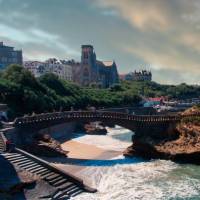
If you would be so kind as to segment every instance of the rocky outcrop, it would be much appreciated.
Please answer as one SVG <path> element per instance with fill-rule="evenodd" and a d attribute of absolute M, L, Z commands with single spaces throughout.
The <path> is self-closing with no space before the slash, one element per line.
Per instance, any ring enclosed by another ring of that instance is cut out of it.
<path fill-rule="evenodd" d="M 84 127 L 85 131 L 87 134 L 96 135 L 106 135 L 107 133 L 107 131 L 105 127 L 104 127 L 99 123 L 88 123 L 90 124 L 85 124 Z"/>
<path fill-rule="evenodd" d="M 43 199 L 42 197 L 52 194 L 57 190 L 56 188 L 50 185 L 46 182 L 45 181 L 40 179 L 40 177 L 27 171 L 23 170 L 18 167 L 13 165 L 6 159 L 2 156 L 0 154 L 0 200 L 12 200 L 39 199 Z"/>
<path fill-rule="evenodd" d="M 33 143 L 27 146 L 26 145 L 26 150 L 32 153 L 37 155 L 51 157 L 60 156 L 64 156 L 66 157 L 68 153 L 68 151 L 64 151 L 62 148 L 60 143 L 56 140 L 50 137 L 50 135 L 46 134 L 37 134 L 34 138 Z"/>
<path fill-rule="evenodd" d="M 141 134 L 137 134 L 136 138 L 133 137 L 133 144 L 129 147 L 128 147 L 124 153 L 125 156 L 138 156 L 149 159 L 154 158 L 166 159 L 170 159 L 174 161 L 189 163 L 200 164 L 200 120 L 198 124 L 198 116 L 197 118 L 185 120 L 176 125 L 174 129 L 169 130 L 165 133 L 163 133 L 164 137 L 162 138 L 155 138 L 152 133 L 146 134 L 150 137 L 145 137 Z M 191 114 L 191 111 L 196 113 L 198 111 L 193 108 L 183 114 Z M 171 134 L 165 134 L 168 132 Z"/>
<path fill-rule="evenodd" d="M 40 178 L 26 171 L 21 170 L 18 168 L 15 169 L 8 161 L 1 157 L 0 159 L 0 163 L 1 167 L 0 174 L 1 179 L 0 180 L 0 199 L 15 199 L 16 195 L 20 196 L 22 197 L 25 189 L 29 189 L 35 187 L 37 181 Z"/>

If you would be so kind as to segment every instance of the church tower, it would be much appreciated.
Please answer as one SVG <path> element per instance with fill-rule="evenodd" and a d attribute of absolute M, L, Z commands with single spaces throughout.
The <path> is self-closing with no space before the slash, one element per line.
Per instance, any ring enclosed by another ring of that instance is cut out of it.
<path fill-rule="evenodd" d="M 92 45 L 82 45 L 81 63 L 81 85 L 85 86 L 89 86 L 92 83 L 96 83 L 98 78 L 98 71 L 96 63 L 96 55 L 95 53 Z"/>

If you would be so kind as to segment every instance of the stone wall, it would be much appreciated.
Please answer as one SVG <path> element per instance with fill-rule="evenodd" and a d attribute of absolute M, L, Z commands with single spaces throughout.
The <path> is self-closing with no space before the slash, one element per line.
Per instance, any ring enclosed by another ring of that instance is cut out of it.
<path fill-rule="evenodd" d="M 50 134 L 51 136 L 52 137 L 56 139 L 65 138 L 66 140 L 74 136 L 72 135 L 76 128 L 76 122 L 69 122 L 67 123 L 61 124 L 52 126 L 44 129 L 39 130 L 36 128 L 14 128 L 10 130 L 4 132 L 5 135 L 7 139 L 11 140 L 16 146 L 22 147 L 25 145 L 31 144 L 35 135 L 39 133 L 44 134 Z"/>
<path fill-rule="evenodd" d="M 66 123 L 53 126 L 43 129 L 39 130 L 39 133 L 44 134 L 46 133 L 50 135 L 55 139 L 60 139 L 64 138 L 69 139 L 73 137 L 73 133 L 76 129 L 77 123 L 75 122 L 70 122 Z"/>

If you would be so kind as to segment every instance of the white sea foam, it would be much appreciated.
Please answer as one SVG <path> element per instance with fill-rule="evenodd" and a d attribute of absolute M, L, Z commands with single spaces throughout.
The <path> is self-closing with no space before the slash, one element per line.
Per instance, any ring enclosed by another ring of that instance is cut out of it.
<path fill-rule="evenodd" d="M 78 196 L 73 199 L 76 200 L 133 200 L 137 199 L 144 200 L 156 200 L 160 199 L 164 200 L 173 199 L 189 199 L 193 197 L 197 197 L 199 194 L 200 184 L 200 180 L 187 176 L 183 177 L 172 173 L 181 167 L 180 166 L 169 161 L 156 160 L 151 162 L 144 162 L 138 163 L 117 165 L 110 167 L 93 167 L 87 168 L 80 173 L 86 177 L 91 177 L 93 186 L 97 188 L 98 192 L 94 194 L 89 194 L 85 193 Z"/>
<path fill-rule="evenodd" d="M 117 128 L 108 128 L 108 134 L 106 135 L 78 135 L 80 136 L 73 139 L 74 140 L 83 143 L 87 144 L 91 144 L 104 149 L 111 150 L 122 151 L 126 149 L 127 147 L 131 145 L 131 138 L 126 140 L 127 141 L 120 141 L 119 139 L 115 139 L 114 136 L 117 136 L 122 135 L 123 137 L 129 133 L 129 135 L 127 136 L 134 134 L 129 131 L 130 130 L 124 129 L 118 126 Z"/>
<path fill-rule="evenodd" d="M 72 199 L 75 200 L 136 200 L 185 200 L 185 199 L 189 200 L 200 199 L 200 167 L 192 165 L 182 165 L 176 164 L 170 161 L 158 160 L 154 160 L 147 162 L 137 159 L 129 159 L 119 156 L 110 160 L 95 161 L 90 161 L 87 167 L 78 174 L 77 175 L 83 177 L 88 178 L 94 188 L 98 188 L 98 192 L 94 194 L 84 193 Z M 124 149 L 132 143 L 130 142 L 126 142 L 115 139 L 113 139 L 113 136 L 129 133 L 128 131 L 118 127 L 116 131 L 112 129 L 109 132 L 107 136 L 101 136 L 89 135 L 74 139 L 87 144 L 92 144 L 107 149 L 116 150 L 120 150 Z"/>
<path fill-rule="evenodd" d="M 115 128 L 111 128 L 107 127 L 106 128 L 108 132 L 108 135 L 112 135 L 125 134 L 130 132 L 130 130 L 124 128 L 116 125 Z"/>

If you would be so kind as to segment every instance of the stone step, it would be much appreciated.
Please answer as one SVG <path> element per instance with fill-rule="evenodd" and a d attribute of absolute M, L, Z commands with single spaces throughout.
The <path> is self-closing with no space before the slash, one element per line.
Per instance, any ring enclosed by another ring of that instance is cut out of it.
<path fill-rule="evenodd" d="M 42 172 L 39 174 L 38 175 L 43 179 L 49 175 L 49 174 L 53 174 L 52 173 L 51 171 L 45 171 L 47 172 Z"/>
<path fill-rule="evenodd" d="M 46 171 L 47 171 L 47 169 L 43 167 L 39 167 L 41 166 L 34 168 L 30 169 L 26 169 L 26 170 L 31 172 L 32 173 L 40 173 Z"/>
<path fill-rule="evenodd" d="M 63 180 L 63 177 L 61 176 L 59 176 L 55 178 L 47 181 L 50 183 L 53 184 L 61 180 Z"/>
<path fill-rule="evenodd" d="M 38 164 L 34 163 L 30 161 L 29 162 L 19 163 L 14 163 L 14 165 L 18 166 L 18 167 L 23 169 L 31 167 L 36 167 L 37 166 L 38 168 Z"/>
<path fill-rule="evenodd" d="M 64 190 L 74 185 L 72 182 L 68 181 L 68 182 L 61 185 L 62 186 L 57 186 L 58 189 L 63 190 Z"/>
<path fill-rule="evenodd" d="M 57 187 L 62 185 L 63 184 L 68 182 L 70 180 L 64 179 L 61 180 L 56 182 L 57 183 L 51 184 L 55 187 Z"/>
<path fill-rule="evenodd" d="M 77 184 L 77 180 L 76 178 L 74 183 L 69 180 L 73 180 L 73 176 L 68 175 L 63 172 L 55 167 L 51 165 L 47 162 L 29 153 L 17 148 L 15 148 L 16 152 L 19 152 L 17 153 L 3 153 L 2 155 L 15 166 L 16 166 L 33 174 L 37 174 L 40 178 L 44 180 L 52 186 L 58 189 L 57 190 L 53 196 L 53 199 L 64 199 L 64 195 L 65 196 L 69 199 L 70 196 L 78 194 L 84 191 L 90 191 L 86 189 L 84 190 L 81 185 L 79 185 L 79 181 Z M 82 184 L 81 180 L 80 184 Z"/>
<path fill-rule="evenodd" d="M 38 164 L 31 161 L 28 162 L 21 164 L 17 165 L 20 167 L 34 166 Z"/>
<path fill-rule="evenodd" d="M 60 176 L 59 174 L 53 174 L 55 175 L 50 175 L 44 179 L 47 181 L 50 181 Z"/>
<path fill-rule="evenodd" d="M 20 157 L 18 158 L 23 158 L 21 157 L 25 158 L 26 157 L 20 154 L 12 154 L 8 153 L 7 155 L 5 152 L 4 157 L 6 157 L 8 159 Z"/>
<path fill-rule="evenodd" d="M 6 159 L 13 163 L 27 162 L 30 161 L 30 160 L 24 157 L 25 158 L 21 157 L 13 158 L 15 157 L 12 158 Z"/>
<path fill-rule="evenodd" d="M 80 188 L 76 185 L 74 185 L 65 190 L 62 190 L 62 193 L 59 195 L 55 197 L 58 199 L 62 197 L 65 198 L 70 198 L 74 191 L 75 192 L 76 192 L 80 190 Z"/>
<path fill-rule="evenodd" d="M 8 160 L 13 164 L 16 165 L 25 164 L 30 161 L 28 160 L 16 160 L 12 161 Z"/>

